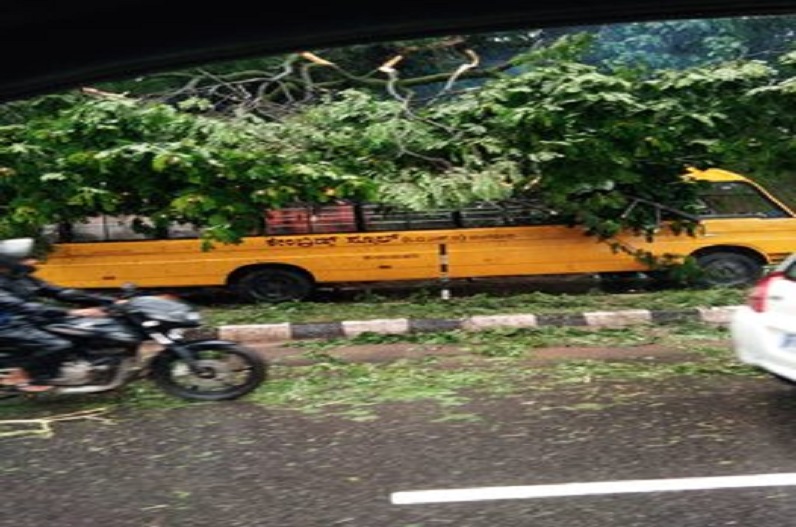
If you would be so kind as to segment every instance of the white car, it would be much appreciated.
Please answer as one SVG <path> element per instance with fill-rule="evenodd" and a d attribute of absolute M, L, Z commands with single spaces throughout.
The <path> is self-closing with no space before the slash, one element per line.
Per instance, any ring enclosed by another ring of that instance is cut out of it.
<path fill-rule="evenodd" d="M 750 292 L 747 304 L 734 312 L 731 319 L 730 328 L 732 343 L 738 359 L 744 363 L 758 367 L 787 382 L 796 384 L 796 254 L 793 254 L 759 281 Z"/>

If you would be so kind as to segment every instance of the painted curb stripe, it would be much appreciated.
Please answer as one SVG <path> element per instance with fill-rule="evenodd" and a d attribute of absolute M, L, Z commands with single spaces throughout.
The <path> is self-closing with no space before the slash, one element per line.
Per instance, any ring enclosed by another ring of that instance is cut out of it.
<path fill-rule="evenodd" d="M 649 310 L 625 310 L 623 311 L 613 311 L 587 312 L 583 314 L 589 326 L 624 326 L 640 324 L 648 324 L 653 320 Z"/>
<path fill-rule="evenodd" d="M 409 323 L 408 319 L 375 319 L 377 320 L 355 321 L 346 321 L 342 322 L 342 326 L 343 332 L 346 337 L 354 337 L 363 333 L 396 334 L 404 334 L 409 332 Z"/>
<path fill-rule="evenodd" d="M 291 331 L 289 322 L 281 324 L 253 325 L 235 325 L 221 326 L 218 330 L 218 337 L 225 340 L 244 341 L 262 340 L 269 341 L 275 341 L 291 339 Z"/>
<path fill-rule="evenodd" d="M 525 499 L 635 493 L 666 492 L 676 491 L 789 486 L 796 486 L 796 473 L 771 474 L 670 479 L 617 481 L 526 486 L 490 487 L 396 492 L 391 495 L 391 503 L 396 504 L 414 504 L 463 502 L 511 499 Z"/>
<path fill-rule="evenodd" d="M 475 331 L 485 329 L 505 327 L 537 327 L 538 323 L 537 316 L 532 314 L 514 314 L 512 315 L 480 315 L 469 317 L 462 322 L 462 328 L 466 330 Z"/>
<path fill-rule="evenodd" d="M 332 323 L 291 324 L 291 335 L 292 339 L 302 339 L 323 338 L 344 337 L 345 335 L 343 329 L 342 323 L 338 322 Z"/>
<path fill-rule="evenodd" d="M 413 320 L 409 319 L 409 328 L 410 332 L 431 332 L 450 331 L 460 329 L 462 328 L 462 321 L 457 319 L 421 319 Z"/>
<path fill-rule="evenodd" d="M 537 315 L 538 325 L 541 326 L 587 326 L 588 323 L 583 313 L 579 313 L 575 314 L 543 314 Z"/>
<path fill-rule="evenodd" d="M 708 323 L 725 324 L 729 323 L 729 322 L 733 313 L 742 306 L 729 306 L 725 307 L 697 308 L 700 314 L 701 321 Z"/>
<path fill-rule="evenodd" d="M 701 320 L 701 314 L 698 309 L 694 308 L 695 309 L 672 310 L 651 311 L 651 315 L 652 323 L 657 324 L 664 324 L 695 320 Z"/>
<path fill-rule="evenodd" d="M 720 307 L 654 311 L 646 310 L 631 310 L 608 312 L 588 312 L 582 313 L 485 315 L 459 319 L 388 319 L 297 324 L 292 323 L 230 326 L 215 328 L 202 328 L 200 334 L 205 338 L 223 334 L 236 341 L 233 335 L 245 335 L 245 340 L 278 340 L 350 337 L 366 332 L 398 334 L 416 332 L 438 332 L 462 329 L 475 330 L 497 327 L 586 326 L 594 327 L 611 326 L 624 326 L 647 323 L 662 324 L 692 320 L 717 324 L 728 324 L 733 313 L 742 306 Z"/>

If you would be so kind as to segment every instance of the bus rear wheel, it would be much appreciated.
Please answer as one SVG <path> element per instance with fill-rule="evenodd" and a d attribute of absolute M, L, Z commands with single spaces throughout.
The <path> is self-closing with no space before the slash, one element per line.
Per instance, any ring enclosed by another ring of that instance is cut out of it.
<path fill-rule="evenodd" d="M 246 300 L 256 302 L 278 303 L 305 300 L 313 291 L 314 285 L 311 279 L 305 274 L 296 270 L 273 268 L 260 268 L 248 272 L 236 283 L 236 290 L 239 296 Z"/>

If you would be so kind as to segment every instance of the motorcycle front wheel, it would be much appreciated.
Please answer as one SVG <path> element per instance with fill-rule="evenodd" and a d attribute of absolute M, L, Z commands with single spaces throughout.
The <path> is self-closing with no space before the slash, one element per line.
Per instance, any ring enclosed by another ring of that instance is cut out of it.
<path fill-rule="evenodd" d="M 200 401 L 216 401 L 237 399 L 251 392 L 267 380 L 268 362 L 254 350 L 233 343 L 215 342 L 198 342 L 186 344 L 192 354 L 197 370 L 193 370 L 180 356 L 173 352 L 165 352 L 154 361 L 151 372 L 151 378 L 158 387 L 168 394 L 189 400 Z"/>

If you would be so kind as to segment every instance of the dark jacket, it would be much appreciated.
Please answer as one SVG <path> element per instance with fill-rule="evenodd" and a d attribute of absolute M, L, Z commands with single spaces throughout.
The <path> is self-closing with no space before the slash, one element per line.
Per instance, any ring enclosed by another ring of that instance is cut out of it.
<path fill-rule="evenodd" d="M 94 294 L 74 289 L 60 287 L 37 278 L 27 273 L 16 273 L 8 275 L 0 275 L 0 326 L 9 324 L 13 321 L 23 321 L 35 324 L 62 317 L 68 313 L 68 309 L 38 301 L 42 298 L 47 298 L 63 302 L 87 306 L 108 305 L 114 302 L 114 298 L 103 295 Z"/>

